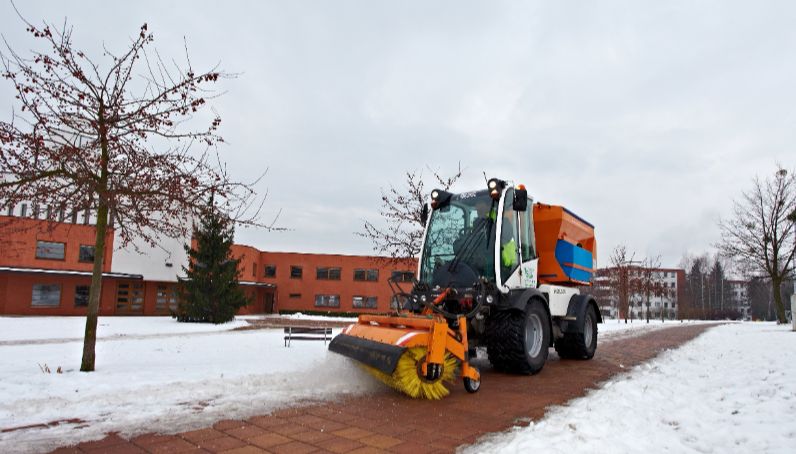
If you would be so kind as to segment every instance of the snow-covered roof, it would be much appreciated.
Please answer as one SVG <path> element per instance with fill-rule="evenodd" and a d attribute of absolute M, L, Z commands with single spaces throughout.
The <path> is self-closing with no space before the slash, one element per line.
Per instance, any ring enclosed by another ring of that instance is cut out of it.
<path fill-rule="evenodd" d="M 60 275 L 91 276 L 92 272 L 88 271 L 68 270 L 59 270 L 35 268 L 15 267 L 0 266 L 0 272 L 32 273 L 41 274 Z M 101 276 L 112 278 L 137 279 L 143 279 L 143 275 L 138 274 L 118 273 L 110 272 L 104 272 Z"/>

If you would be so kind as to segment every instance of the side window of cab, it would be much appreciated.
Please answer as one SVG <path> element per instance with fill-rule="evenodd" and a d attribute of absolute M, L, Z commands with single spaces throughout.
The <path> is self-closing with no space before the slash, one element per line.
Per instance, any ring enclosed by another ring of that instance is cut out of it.
<path fill-rule="evenodd" d="M 521 252 L 522 262 L 526 262 L 536 258 L 535 247 L 535 240 L 534 227 L 532 219 L 532 212 L 533 208 L 530 202 L 524 212 L 518 212 L 521 226 L 520 238 L 521 242 Z"/>
<path fill-rule="evenodd" d="M 520 258 L 518 252 L 518 243 L 519 245 L 517 214 L 513 209 L 512 205 L 513 195 L 513 189 L 509 189 L 506 193 L 502 216 L 502 222 L 500 244 L 500 259 L 501 279 L 504 283 L 517 268 L 520 263 Z"/>

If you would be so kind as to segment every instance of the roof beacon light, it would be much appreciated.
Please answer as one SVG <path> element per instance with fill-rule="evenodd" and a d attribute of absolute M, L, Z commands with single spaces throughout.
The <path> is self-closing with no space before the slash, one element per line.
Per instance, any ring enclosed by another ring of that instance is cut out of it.
<path fill-rule="evenodd" d="M 443 190 L 436 189 L 431 192 L 431 205 L 432 209 L 436 209 L 441 208 L 449 203 L 453 194 Z"/>

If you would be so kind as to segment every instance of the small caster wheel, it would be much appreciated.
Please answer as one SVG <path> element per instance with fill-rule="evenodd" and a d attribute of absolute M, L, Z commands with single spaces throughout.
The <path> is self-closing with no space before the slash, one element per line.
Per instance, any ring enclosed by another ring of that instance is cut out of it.
<path fill-rule="evenodd" d="M 463 380 L 465 389 L 470 393 L 476 393 L 480 388 L 480 380 L 473 380 L 467 377 L 466 376 Z"/>

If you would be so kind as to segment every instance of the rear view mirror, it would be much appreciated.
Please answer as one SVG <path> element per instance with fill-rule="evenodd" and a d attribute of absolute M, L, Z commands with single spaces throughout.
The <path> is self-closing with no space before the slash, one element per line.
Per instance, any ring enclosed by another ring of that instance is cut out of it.
<path fill-rule="evenodd" d="M 514 193 L 513 208 L 514 211 L 524 212 L 527 208 L 528 199 L 527 190 L 525 189 L 515 189 Z"/>

